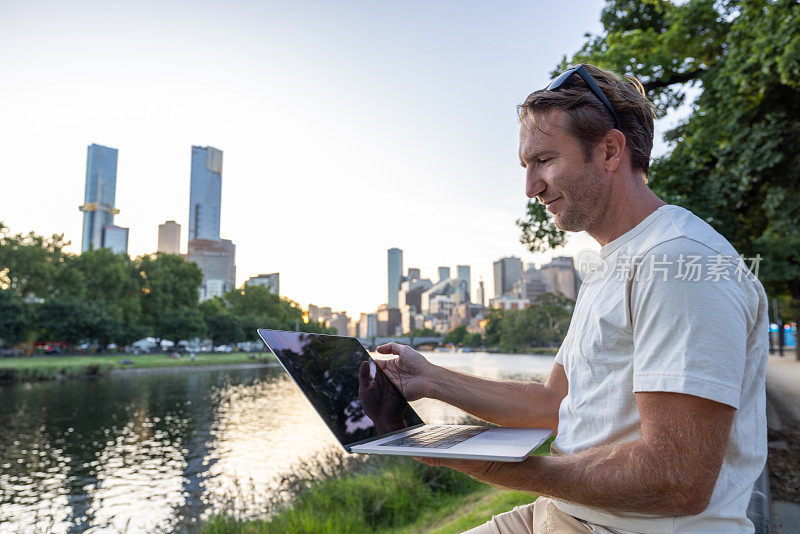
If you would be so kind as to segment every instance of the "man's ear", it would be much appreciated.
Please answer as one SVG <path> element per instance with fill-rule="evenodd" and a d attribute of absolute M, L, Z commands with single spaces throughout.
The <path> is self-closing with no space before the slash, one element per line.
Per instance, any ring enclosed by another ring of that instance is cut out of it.
<path fill-rule="evenodd" d="M 616 171 L 622 163 L 623 155 L 626 145 L 626 139 L 623 133 L 616 129 L 612 129 L 604 137 L 602 141 L 603 155 L 603 164 L 605 169 L 610 172 Z"/>

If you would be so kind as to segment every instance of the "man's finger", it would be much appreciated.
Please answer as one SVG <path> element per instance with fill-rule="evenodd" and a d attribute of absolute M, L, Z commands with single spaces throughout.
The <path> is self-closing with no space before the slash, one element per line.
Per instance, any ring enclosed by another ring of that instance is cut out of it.
<path fill-rule="evenodd" d="M 359 385 L 362 387 L 368 387 L 370 380 L 370 367 L 368 362 L 365 361 L 360 364 L 358 377 L 359 379 Z"/>
<path fill-rule="evenodd" d="M 441 460 L 437 458 L 423 457 L 412 457 L 413 459 L 422 463 L 424 463 L 430 466 L 437 466 L 441 465 Z"/>
<path fill-rule="evenodd" d="M 382 354 L 387 354 L 400 355 L 403 345 L 395 342 L 391 342 L 378 346 L 376 350 Z"/>

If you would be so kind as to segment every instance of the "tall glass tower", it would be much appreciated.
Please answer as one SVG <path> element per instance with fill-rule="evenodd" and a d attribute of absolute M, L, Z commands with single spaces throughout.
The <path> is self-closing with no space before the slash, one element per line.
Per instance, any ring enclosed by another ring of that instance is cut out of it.
<path fill-rule="evenodd" d="M 400 286 L 402 282 L 403 260 L 403 255 L 402 250 L 396 248 L 392 248 L 387 250 L 388 260 L 388 306 L 391 308 L 398 308 L 398 301 Z"/>
<path fill-rule="evenodd" d="M 189 240 L 199 239 L 220 240 L 220 233 L 222 151 L 211 147 L 192 146 L 190 198 L 189 229 Z"/>
<path fill-rule="evenodd" d="M 114 225 L 114 215 L 120 212 L 114 207 L 116 187 L 118 150 L 113 148 L 93 144 L 88 147 L 84 203 L 79 209 L 84 213 L 82 239 L 82 252 L 92 249 L 98 249 L 104 246 L 104 229 Z"/>

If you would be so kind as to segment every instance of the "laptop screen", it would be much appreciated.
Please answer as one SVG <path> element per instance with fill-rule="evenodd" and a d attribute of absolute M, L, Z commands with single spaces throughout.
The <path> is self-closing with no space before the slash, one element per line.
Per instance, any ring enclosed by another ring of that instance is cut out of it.
<path fill-rule="evenodd" d="M 270 348 L 341 443 L 345 446 L 408 427 L 423 423 L 399 391 L 355 338 L 327 335 L 269 330 L 260 329 L 259 334 Z"/>

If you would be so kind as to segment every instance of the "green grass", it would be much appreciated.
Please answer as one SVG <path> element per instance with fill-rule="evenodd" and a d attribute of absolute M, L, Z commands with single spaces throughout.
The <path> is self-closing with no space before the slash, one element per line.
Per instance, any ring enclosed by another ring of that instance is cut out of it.
<path fill-rule="evenodd" d="M 327 478 L 298 485 L 299 489 L 292 500 L 268 518 L 240 519 L 227 515 L 218 515 L 207 521 L 201 530 L 205 534 L 333 533 L 383 532 L 389 534 L 432 532 L 443 534 L 462 531 L 488 521 L 492 515 L 507 511 L 515 506 L 532 502 L 536 496 L 526 493 L 492 488 L 450 469 L 431 467 L 408 458 L 387 456 L 372 456 L 358 464 L 346 461 L 340 472 Z M 547 441 L 535 454 L 548 454 L 551 441 Z"/>
<path fill-rule="evenodd" d="M 411 534 L 416 533 L 439 534 L 457 534 L 473 528 L 490 520 L 492 516 L 506 512 L 517 506 L 532 503 L 538 496 L 524 492 L 505 490 L 489 486 L 484 487 L 465 498 L 453 499 L 453 503 L 444 503 L 440 508 L 426 511 L 413 523 L 399 529 L 389 531 L 385 534 Z"/>
<path fill-rule="evenodd" d="M 71 377 L 91 375 L 101 375 L 115 369 L 133 369 L 164 367 L 222 364 L 254 363 L 274 360 L 273 355 L 266 353 L 198 353 L 194 362 L 185 354 L 179 359 L 173 359 L 164 354 L 131 355 L 123 354 L 80 356 L 48 356 L 20 357 L 0 359 L 0 380 L 17 382 L 51 380 L 60 375 Z M 134 365 L 121 365 L 121 360 L 132 360 Z"/>

